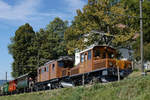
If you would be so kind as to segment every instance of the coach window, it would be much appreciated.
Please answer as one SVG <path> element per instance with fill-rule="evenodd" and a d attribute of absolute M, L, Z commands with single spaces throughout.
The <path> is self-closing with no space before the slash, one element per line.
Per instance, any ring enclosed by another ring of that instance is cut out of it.
<path fill-rule="evenodd" d="M 55 66 L 55 64 L 52 64 L 52 69 L 54 72 Z"/>
<path fill-rule="evenodd" d="M 88 60 L 92 59 L 91 58 L 91 51 L 92 50 L 88 51 Z"/>
<path fill-rule="evenodd" d="M 81 63 L 85 62 L 84 61 L 84 54 L 81 54 Z"/>

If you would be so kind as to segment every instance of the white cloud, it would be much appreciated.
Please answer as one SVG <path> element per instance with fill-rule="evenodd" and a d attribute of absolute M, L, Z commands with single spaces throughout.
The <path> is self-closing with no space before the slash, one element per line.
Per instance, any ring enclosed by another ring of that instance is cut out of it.
<path fill-rule="evenodd" d="M 13 5 L 10 5 L 7 3 L 1 0 L 0 1 L 0 13 L 1 11 L 0 15 L 0 19 L 15 20 L 24 20 L 28 19 L 28 16 L 33 15 L 33 12 L 36 12 L 36 7 L 40 4 L 40 0 L 21 0 L 23 1 L 16 3 L 18 4 L 11 6 Z"/>
<path fill-rule="evenodd" d="M 64 20 L 68 20 L 70 22 L 76 14 L 76 9 L 80 9 L 85 5 L 87 0 L 63 0 L 63 4 L 62 4 L 61 8 L 57 9 L 58 8 L 57 6 L 54 8 L 48 9 L 50 8 L 46 7 L 47 9 L 42 10 L 45 12 L 40 11 L 38 11 L 42 9 L 40 8 L 47 4 L 43 4 L 46 2 L 43 0 L 16 0 L 16 1 L 13 6 L 4 1 L 6 0 L 0 0 L 0 22 L 2 22 L 6 24 L 8 24 L 12 26 L 19 26 L 27 22 L 28 23 L 30 23 L 34 28 L 34 29 L 38 30 L 39 28 L 46 27 L 44 26 L 50 22 L 48 21 L 52 21 L 55 17 L 59 17 Z M 49 5 L 53 5 L 51 4 L 49 4 Z M 2 26 L 2 23 L 1 24 Z"/>
<path fill-rule="evenodd" d="M 68 8 L 67 6 L 68 11 L 73 12 L 77 10 L 78 9 L 84 8 L 83 7 L 86 3 L 87 0 L 64 0 L 68 6 Z"/>
<path fill-rule="evenodd" d="M 83 4 L 84 6 L 86 2 L 82 0 L 64 0 L 64 1 L 66 5 L 65 9 L 63 10 L 67 12 L 66 13 L 64 12 L 59 11 L 55 10 L 51 10 L 50 12 L 47 11 L 46 13 L 42 13 L 37 11 L 37 7 L 39 7 L 42 0 L 22 0 L 19 2 L 18 2 L 14 5 L 10 5 L 7 3 L 3 1 L 5 0 L 0 0 L 0 19 L 13 20 L 19 20 L 26 21 L 32 19 L 33 19 L 33 15 L 35 17 L 36 15 L 39 19 L 39 17 L 47 17 L 52 16 L 56 17 L 56 16 L 67 19 L 68 18 L 70 13 L 74 15 L 70 16 L 73 17 L 75 15 L 76 9 L 79 9 L 83 7 Z"/>

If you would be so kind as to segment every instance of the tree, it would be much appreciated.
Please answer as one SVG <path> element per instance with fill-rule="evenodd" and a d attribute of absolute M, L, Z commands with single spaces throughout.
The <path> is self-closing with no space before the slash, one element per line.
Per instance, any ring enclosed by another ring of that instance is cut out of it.
<path fill-rule="evenodd" d="M 135 15 L 129 11 L 128 8 L 123 5 L 123 3 L 117 3 L 114 5 L 112 5 L 112 1 L 106 0 L 88 0 L 88 4 L 84 6 L 84 7 L 81 12 L 81 10 L 77 10 L 77 16 L 75 16 L 75 18 L 72 24 L 73 25 L 69 27 L 65 33 L 65 37 L 66 41 L 69 41 L 67 45 L 68 49 L 69 49 L 69 53 L 73 53 L 76 47 L 77 48 L 82 49 L 88 45 L 90 45 L 96 42 L 99 44 L 104 44 L 104 41 L 99 39 L 99 35 L 89 34 L 93 31 L 102 32 L 107 34 L 105 35 L 111 36 L 111 34 L 114 38 L 113 41 L 113 45 L 119 46 L 118 45 L 124 44 L 132 39 L 133 36 L 136 31 L 134 27 L 131 26 L 133 25 L 128 23 L 130 22 L 131 24 L 134 20 L 132 19 L 130 19 L 126 16 L 119 16 L 121 15 L 125 15 L 129 14 L 132 15 L 130 16 Z M 85 42 L 85 37 L 83 36 L 87 36 L 88 40 L 87 38 L 88 41 Z"/>
<path fill-rule="evenodd" d="M 34 64 L 34 60 L 32 63 L 31 58 L 33 59 L 35 58 L 35 54 L 32 50 L 34 41 L 35 33 L 32 27 L 27 23 L 27 24 L 20 26 L 15 33 L 15 36 L 11 38 L 11 44 L 8 46 L 9 52 L 13 57 L 14 61 L 12 65 L 12 75 L 13 77 L 17 77 L 24 74 L 24 73 L 32 71 L 32 70 L 31 66 L 28 65 L 32 65 Z"/>
<path fill-rule="evenodd" d="M 150 1 L 148 0 L 144 0 L 143 5 L 143 33 L 144 37 L 143 35 L 144 41 L 144 60 L 146 61 L 150 60 L 150 53 L 149 49 L 150 43 L 150 33 L 149 35 L 150 31 L 150 27 L 149 29 L 150 23 L 150 17 L 149 17 L 150 15 L 149 10 L 150 12 L 150 8 L 149 4 L 150 6 Z M 138 30 L 138 35 L 139 33 L 139 29 L 140 31 L 139 25 L 140 27 L 139 23 L 139 19 L 140 21 L 139 16 L 140 13 L 139 8 L 139 1 L 137 0 L 122 0 L 122 1 L 126 6 L 127 4 L 129 8 L 133 13 L 137 14 L 134 16 L 138 16 L 137 17 L 134 23 L 133 22 L 134 28 L 135 26 Z M 134 54 L 136 59 L 139 60 L 140 60 L 140 37 L 138 37 L 134 43 L 133 46 L 133 48 L 135 52 Z"/>
<path fill-rule="evenodd" d="M 64 37 L 64 33 L 67 28 L 68 28 L 68 21 L 64 21 L 58 17 L 57 17 L 51 22 L 49 22 L 51 23 L 47 25 L 46 30 L 47 31 L 50 33 L 54 33 L 55 35 L 55 33 L 59 35 L 62 39 L 63 41 Z"/>
<path fill-rule="evenodd" d="M 58 17 L 56 17 L 51 23 L 50 21 L 50 25 L 49 23 L 46 28 L 46 32 L 48 33 L 48 41 L 51 41 L 48 43 L 50 43 L 49 45 L 52 51 L 53 57 L 51 58 L 55 58 L 55 59 L 59 57 L 59 56 L 63 56 L 67 55 L 66 44 L 65 40 L 64 39 L 64 33 L 68 27 L 68 21 L 64 21 Z"/>
<path fill-rule="evenodd" d="M 49 59 L 51 55 L 48 51 L 49 51 L 49 47 L 47 45 L 48 41 L 49 42 L 47 38 L 48 36 L 48 35 L 44 29 L 40 29 L 39 32 L 36 32 L 36 36 L 34 44 L 35 45 L 37 58 L 36 61 L 38 63 L 36 63 L 38 67 L 42 65 L 49 60 Z M 45 53 L 46 52 L 48 53 Z"/>
<path fill-rule="evenodd" d="M 57 17 L 54 20 L 49 23 L 46 27 L 46 29 L 40 29 L 40 31 L 36 33 L 36 39 L 35 44 L 37 51 L 38 58 L 37 61 L 39 65 L 37 66 L 40 66 L 44 64 L 46 62 L 50 60 L 57 59 L 58 57 L 67 55 L 66 47 L 64 39 L 64 33 L 68 26 L 68 25 L 67 21 L 63 21 L 63 20 Z"/>
<path fill-rule="evenodd" d="M 64 56 L 67 55 L 66 46 L 66 44 L 64 40 L 64 33 L 65 31 L 68 27 L 68 22 L 66 21 L 64 21 L 57 17 L 51 22 L 47 25 L 46 29 L 40 29 L 40 31 L 35 33 L 32 27 L 28 24 L 23 25 L 19 27 L 17 31 L 15 32 L 15 36 L 11 38 L 11 44 L 8 46 L 9 52 L 13 57 L 14 61 L 12 64 L 12 75 L 13 77 L 17 77 L 26 73 L 36 71 L 37 68 L 45 63 L 50 60 L 56 59 L 60 56 Z"/>

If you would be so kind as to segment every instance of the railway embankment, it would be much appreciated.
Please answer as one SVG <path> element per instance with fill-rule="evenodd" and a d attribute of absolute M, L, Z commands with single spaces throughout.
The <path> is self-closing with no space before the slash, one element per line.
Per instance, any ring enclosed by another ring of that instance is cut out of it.
<path fill-rule="evenodd" d="M 91 85 L 77 87 L 69 88 L 58 89 L 54 90 L 37 92 L 31 93 L 27 93 L 10 96 L 4 96 L 0 97 L 0 100 L 150 100 L 150 75 L 144 76 L 140 76 L 140 72 L 134 72 L 125 79 L 119 82 L 115 82 L 103 84 L 100 83 Z"/>

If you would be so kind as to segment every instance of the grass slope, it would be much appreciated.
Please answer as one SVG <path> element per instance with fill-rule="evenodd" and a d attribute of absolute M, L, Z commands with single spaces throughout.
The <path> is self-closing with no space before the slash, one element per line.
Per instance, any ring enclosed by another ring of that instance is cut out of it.
<path fill-rule="evenodd" d="M 140 76 L 139 77 L 135 76 L 140 74 L 139 73 L 137 74 L 134 73 L 127 78 L 126 79 L 119 82 L 115 82 L 106 84 L 97 84 L 90 86 L 70 88 L 59 89 L 51 91 L 40 92 L 27 94 L 26 93 L 24 94 L 10 96 L 0 97 L 0 100 L 150 100 L 150 75 L 148 75 L 144 77 Z"/>

